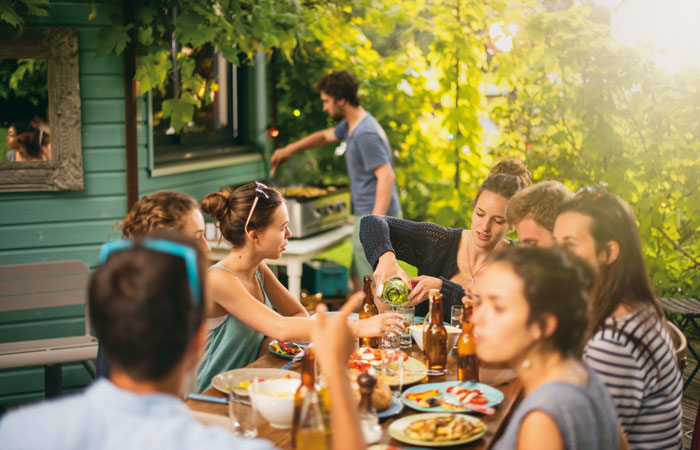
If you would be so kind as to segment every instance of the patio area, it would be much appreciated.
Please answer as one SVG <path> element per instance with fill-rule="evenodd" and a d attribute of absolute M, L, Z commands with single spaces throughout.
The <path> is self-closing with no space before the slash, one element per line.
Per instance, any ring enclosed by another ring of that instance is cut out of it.
<path fill-rule="evenodd" d="M 684 448 L 689 449 L 692 439 L 692 432 L 694 428 L 696 415 L 700 398 L 700 376 L 696 376 L 687 388 L 684 393 L 682 401 L 683 415 L 683 436 Z M 688 352 L 689 360 L 684 370 L 683 379 L 686 380 L 697 364 Z M 689 345 L 693 345 L 696 348 L 700 348 L 700 339 L 689 339 Z"/>

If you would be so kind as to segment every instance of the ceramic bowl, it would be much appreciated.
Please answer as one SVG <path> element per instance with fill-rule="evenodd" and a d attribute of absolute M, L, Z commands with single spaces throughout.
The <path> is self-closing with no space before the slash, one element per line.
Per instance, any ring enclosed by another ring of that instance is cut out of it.
<path fill-rule="evenodd" d="M 294 406 L 294 395 L 302 380 L 296 379 L 279 379 L 265 381 L 249 386 L 249 392 L 250 398 L 258 412 L 269 422 L 272 427 L 286 429 L 292 426 Z"/>

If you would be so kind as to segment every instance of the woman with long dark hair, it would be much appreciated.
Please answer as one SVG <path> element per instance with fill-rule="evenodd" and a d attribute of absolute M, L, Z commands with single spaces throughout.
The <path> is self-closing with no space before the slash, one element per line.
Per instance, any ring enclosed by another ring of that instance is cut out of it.
<path fill-rule="evenodd" d="M 450 317 L 450 306 L 461 304 L 463 298 L 467 295 L 493 252 L 513 244 L 504 237 L 510 227 L 506 219 L 506 204 L 514 194 L 530 184 L 530 173 L 522 162 L 513 158 L 505 158 L 494 165 L 490 174 L 479 187 L 471 216 L 471 229 L 447 228 L 436 224 L 415 222 L 386 216 L 370 215 L 362 218 L 360 236 L 367 259 L 374 269 L 375 282 L 379 285 L 392 276 L 397 275 L 415 285 L 410 297 L 418 315 L 426 315 L 428 311 L 427 294 L 430 289 L 439 289 L 443 296 L 444 317 Z M 410 280 L 398 263 L 398 259 L 418 268 L 418 276 Z M 378 302 L 379 309 L 387 309 L 387 305 Z"/>
<path fill-rule="evenodd" d="M 223 237 L 232 247 L 229 254 L 211 267 L 207 275 L 212 305 L 208 315 L 209 341 L 198 371 L 199 390 L 204 390 L 208 387 L 213 376 L 224 371 L 245 366 L 255 359 L 264 335 L 283 341 L 309 342 L 313 323 L 303 305 L 281 284 L 263 260 L 280 258 L 290 237 L 288 212 L 281 191 L 254 181 L 235 189 L 224 189 L 207 195 L 201 202 L 202 211 L 212 216 Z M 356 337 L 374 337 L 403 328 L 403 315 L 386 312 L 365 320 L 351 321 L 349 325 Z"/>
<path fill-rule="evenodd" d="M 599 188 L 588 188 L 579 192 L 574 199 L 563 205 L 555 223 L 554 236 L 557 243 L 586 261 L 596 273 L 596 279 L 591 292 L 591 324 L 588 341 L 583 354 L 585 362 L 600 375 L 610 391 L 616 406 L 618 416 L 632 449 L 682 449 L 681 418 L 682 377 L 676 363 L 673 344 L 669 333 L 665 327 L 662 309 L 655 294 L 645 267 L 637 224 L 629 207 L 622 199 Z"/>
<path fill-rule="evenodd" d="M 524 396 L 494 448 L 527 450 L 532 449 L 610 450 L 624 448 L 613 402 L 605 386 L 597 375 L 583 364 L 580 358 L 581 349 L 586 337 L 589 316 L 586 290 L 590 282 L 590 274 L 566 253 L 556 249 L 524 248 L 512 247 L 494 256 L 475 286 L 474 329 L 477 355 L 483 362 L 507 364 L 516 372 L 523 386 Z"/>

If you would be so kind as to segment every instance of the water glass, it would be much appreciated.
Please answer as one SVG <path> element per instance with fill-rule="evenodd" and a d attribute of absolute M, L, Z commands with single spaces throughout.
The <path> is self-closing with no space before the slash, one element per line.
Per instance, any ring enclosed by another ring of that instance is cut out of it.
<path fill-rule="evenodd" d="M 463 309 L 463 305 L 454 305 L 452 306 L 451 307 L 451 324 L 454 328 L 455 327 L 461 328 L 461 321 Z"/>
<path fill-rule="evenodd" d="M 251 438 L 256 437 L 258 433 L 257 426 L 257 412 L 252 401 L 252 397 L 248 398 L 240 396 L 236 396 L 233 392 L 229 392 L 228 397 L 229 416 L 233 431 L 237 435 L 242 437 Z"/>
<path fill-rule="evenodd" d="M 399 334 L 393 333 L 385 333 L 381 339 L 380 348 L 385 349 L 399 349 L 401 341 L 402 334 L 399 329 L 395 331 Z"/>
<path fill-rule="evenodd" d="M 410 348 L 412 344 L 410 329 L 409 327 L 413 325 L 414 321 L 415 310 L 415 306 L 411 305 L 403 305 L 399 306 L 394 306 L 391 311 L 401 314 L 404 318 L 404 323 L 405 327 L 402 331 L 400 342 L 400 348 Z"/>
<path fill-rule="evenodd" d="M 403 364 L 404 354 L 399 348 L 391 349 L 384 348 L 382 351 L 382 369 L 385 379 L 389 379 L 393 381 L 389 384 L 392 391 L 392 395 L 400 399 L 404 375 L 404 369 Z"/>

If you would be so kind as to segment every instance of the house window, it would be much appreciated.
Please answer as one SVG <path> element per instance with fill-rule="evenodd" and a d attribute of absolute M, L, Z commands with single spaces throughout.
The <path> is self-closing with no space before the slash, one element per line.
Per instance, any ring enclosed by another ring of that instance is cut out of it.
<path fill-rule="evenodd" d="M 215 82 L 218 86 L 217 90 L 203 88 L 198 94 L 208 101 L 202 101 L 203 106 L 195 110 L 193 119 L 177 132 L 170 125 L 170 118 L 163 118 L 163 101 L 178 96 L 181 85 L 179 71 L 173 71 L 163 92 L 154 89 L 150 95 L 150 114 L 153 154 L 151 167 L 153 176 L 159 170 L 196 162 L 213 161 L 212 167 L 216 166 L 216 161 L 229 159 L 235 155 L 257 153 L 246 137 L 245 126 L 241 119 L 247 97 L 246 90 L 248 69 L 233 65 L 216 52 L 213 46 L 207 44 L 193 51 L 195 63 L 195 73 L 203 78 L 208 86 Z"/>

